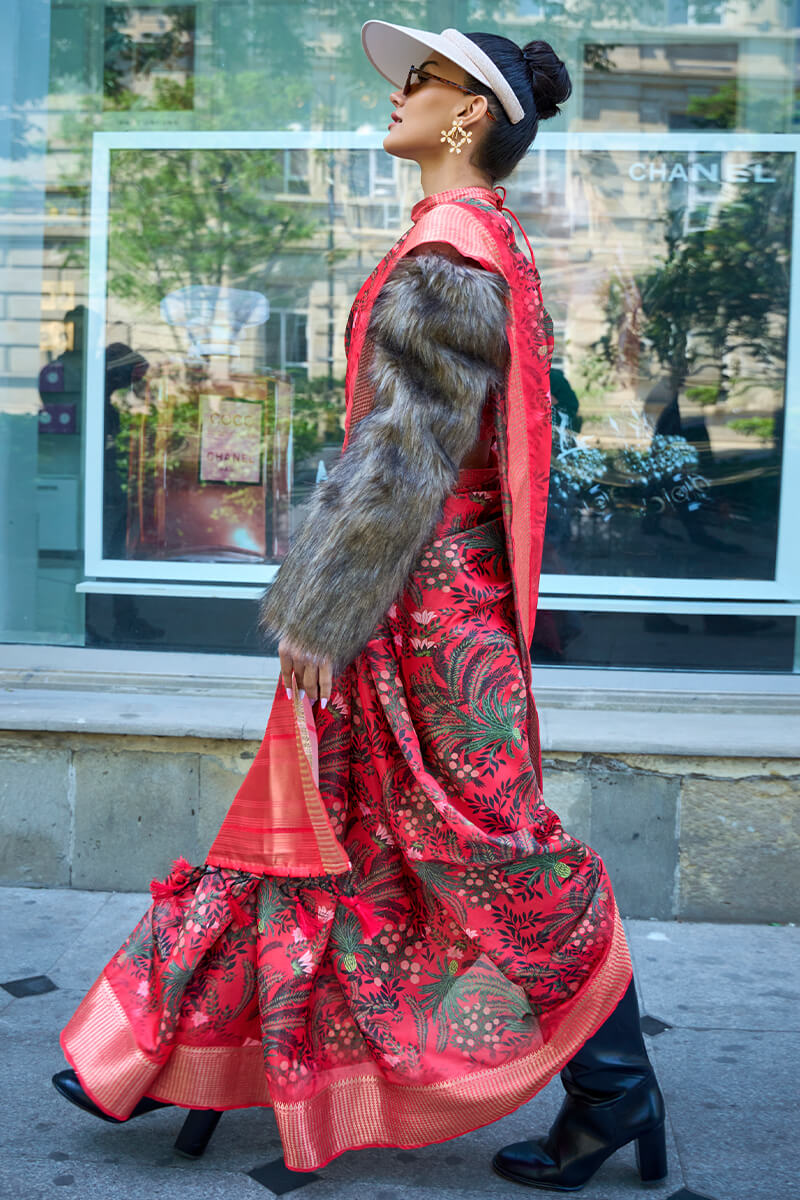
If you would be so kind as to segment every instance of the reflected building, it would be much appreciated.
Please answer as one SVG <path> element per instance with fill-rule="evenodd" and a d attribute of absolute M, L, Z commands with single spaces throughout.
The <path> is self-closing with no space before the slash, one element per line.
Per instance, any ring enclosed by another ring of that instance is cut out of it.
<path fill-rule="evenodd" d="M 54 637 L 81 645 L 86 631 L 81 587 L 92 585 L 84 556 L 94 515 L 84 503 L 85 469 L 100 471 L 108 428 L 98 434 L 99 457 L 86 440 L 103 406 L 103 355 L 115 344 L 148 362 L 147 388 L 186 368 L 189 340 L 159 309 L 163 296 L 197 284 L 261 293 L 269 303 L 268 319 L 241 330 L 223 398 L 240 405 L 267 379 L 278 380 L 291 402 L 286 434 L 288 517 L 273 521 L 288 539 L 311 488 L 339 452 L 343 433 L 344 327 L 356 290 L 407 224 L 418 193 L 418 169 L 379 148 L 391 110 L 390 89 L 365 62 L 347 4 L 115 4 L 51 0 L 47 38 L 31 25 L 25 44 L 30 70 L 10 132 L 3 288 L 10 320 L 2 349 L 8 381 L 1 416 L 14 464 L 2 499 L 7 511 L 39 512 L 38 524 L 21 519 L 9 551 L 18 592 L 5 579 L 5 626 L 9 640 Z M 507 201 L 529 232 L 555 332 L 554 414 L 569 414 L 554 438 L 547 590 L 610 598 L 628 596 L 627 581 L 647 581 L 647 600 L 721 601 L 742 580 L 741 600 L 766 600 L 787 592 L 776 572 L 787 531 L 781 522 L 794 156 L 797 152 L 798 6 L 677 1 L 616 11 L 615 25 L 587 1 L 557 15 L 522 0 L 495 18 L 515 41 L 545 36 L 567 61 L 576 89 L 561 118 L 548 124 L 508 185 Z M 415 22 L 480 27 L 483 12 L 465 0 Z M 775 661 L 790 671 L 794 616 L 785 616 Z M 243 583 L 232 561 L 220 562 L 219 584 Z M 336 146 L 315 143 L 320 129 L 336 134 Z M 268 562 L 269 533 L 252 542 Z M 744 140 L 754 133 L 773 140 L 763 149 Z M 128 526 L 105 538 L 128 545 Z"/>

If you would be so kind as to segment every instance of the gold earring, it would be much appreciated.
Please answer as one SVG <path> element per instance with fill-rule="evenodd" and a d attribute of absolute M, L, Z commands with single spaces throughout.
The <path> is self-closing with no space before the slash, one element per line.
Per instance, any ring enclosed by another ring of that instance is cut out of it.
<path fill-rule="evenodd" d="M 472 139 L 472 132 L 462 128 L 462 118 L 458 116 L 455 120 L 453 125 L 449 131 L 442 130 L 440 141 L 449 143 L 451 153 L 461 154 L 461 148 L 466 144 L 470 144 Z"/>

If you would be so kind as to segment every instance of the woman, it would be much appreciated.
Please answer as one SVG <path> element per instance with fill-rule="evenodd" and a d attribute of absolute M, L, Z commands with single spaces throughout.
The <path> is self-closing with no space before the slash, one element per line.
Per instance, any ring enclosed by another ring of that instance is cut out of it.
<path fill-rule="evenodd" d="M 220 1109 L 271 1104 L 290 1168 L 310 1171 L 355 1146 L 422 1146 L 458 1136 L 516 1110 L 560 1071 L 568 1095 L 547 1138 L 504 1147 L 492 1163 L 504 1177 L 535 1186 L 574 1191 L 617 1148 L 635 1138 L 641 1177 L 652 1181 L 666 1174 L 663 1101 L 642 1041 L 628 949 L 607 872 L 596 852 L 566 832 L 545 803 L 529 660 L 545 519 L 550 440 L 549 371 L 553 340 L 535 266 L 518 250 L 494 183 L 506 177 L 571 88 L 566 69 L 546 42 L 520 47 L 494 34 L 426 33 L 370 20 L 361 35 L 376 69 L 397 85 L 385 150 L 419 162 L 424 198 L 412 209 L 412 225 L 361 287 L 348 323 L 347 427 L 343 455 L 314 494 L 309 514 L 262 605 L 262 624 L 278 636 L 282 679 L 263 744 L 203 867 L 178 862 L 166 884 L 153 884 L 154 904 L 89 993 L 61 1038 L 74 1069 L 55 1076 L 60 1091 L 88 1110 L 118 1121 L 168 1102 L 193 1109 L 189 1124 L 201 1153 Z"/>

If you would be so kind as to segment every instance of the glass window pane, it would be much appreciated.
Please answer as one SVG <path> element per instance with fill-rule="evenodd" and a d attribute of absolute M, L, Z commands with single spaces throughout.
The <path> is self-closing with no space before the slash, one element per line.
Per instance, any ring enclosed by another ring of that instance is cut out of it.
<path fill-rule="evenodd" d="M 553 314 L 557 351 L 552 376 L 554 433 L 548 525 L 550 562 L 544 569 L 558 575 L 638 576 L 677 579 L 774 579 L 776 562 L 785 397 L 794 154 L 689 150 L 546 152 L 558 165 L 543 206 L 521 187 L 509 188 L 509 203 L 538 237 L 542 277 L 558 280 Z M 580 198 L 581 221 L 567 241 L 555 241 L 552 215 L 567 193 Z"/>
<path fill-rule="evenodd" d="M 355 293 L 408 223 L 420 190 L 417 166 L 382 150 L 394 90 L 364 58 L 358 33 L 363 14 L 347 5 L 235 0 L 226 3 L 9 0 L 12 59 L 25 67 L 0 72 L 0 102 L 9 118 L 0 129 L 0 310 L 4 319 L 0 356 L 0 506 L 3 516 L 0 639 L 105 644 L 186 644 L 180 600 L 86 594 L 97 578 L 144 587 L 175 579 L 265 583 L 291 543 L 313 489 L 341 452 L 344 418 L 344 326 Z M 561 661 L 654 664 L 670 658 L 671 622 L 689 625 L 696 660 L 715 670 L 735 641 L 737 662 L 789 671 L 793 618 L 742 617 L 742 626 L 657 609 L 660 598 L 800 598 L 798 552 L 785 513 L 796 472 L 789 351 L 797 141 L 798 3 L 746 9 L 710 0 L 655 0 L 608 10 L 517 0 L 498 11 L 474 0 L 461 0 L 445 18 L 384 4 L 378 16 L 399 23 L 499 29 L 518 42 L 547 38 L 568 64 L 575 92 L 508 181 L 508 201 L 530 235 L 555 331 L 553 465 L 542 590 L 587 596 L 580 617 L 586 633 Z M 590 601 L 640 593 L 646 614 L 591 613 Z M 209 631 L 204 599 L 191 606 L 198 639 Z"/>
<path fill-rule="evenodd" d="M 554 611 L 541 606 L 538 610 L 531 658 L 535 665 L 558 665 L 568 667 L 603 667 L 612 661 L 617 668 L 724 672 L 730 670 L 766 673 L 792 672 L 797 621 L 790 617 L 717 613 L 616 612 Z"/>

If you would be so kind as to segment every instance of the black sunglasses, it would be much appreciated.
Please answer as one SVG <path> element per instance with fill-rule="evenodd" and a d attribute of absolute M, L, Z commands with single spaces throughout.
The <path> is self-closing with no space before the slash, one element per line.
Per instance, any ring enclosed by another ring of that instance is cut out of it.
<path fill-rule="evenodd" d="M 416 76 L 418 82 L 422 82 L 426 80 L 431 79 L 455 88 L 468 95 L 477 95 L 479 94 L 464 86 L 430 72 L 411 66 L 402 89 L 402 95 L 408 96 L 414 83 L 411 77 Z M 497 120 L 487 108 L 486 114 L 492 121 Z"/>

